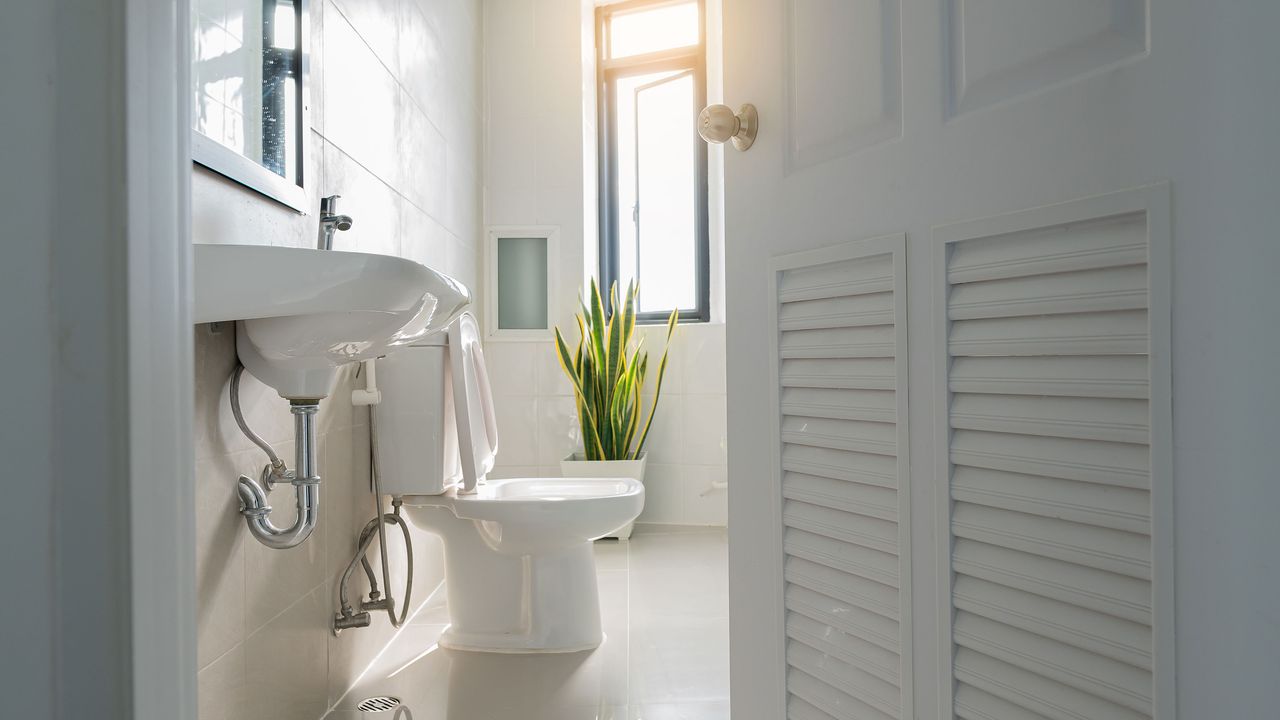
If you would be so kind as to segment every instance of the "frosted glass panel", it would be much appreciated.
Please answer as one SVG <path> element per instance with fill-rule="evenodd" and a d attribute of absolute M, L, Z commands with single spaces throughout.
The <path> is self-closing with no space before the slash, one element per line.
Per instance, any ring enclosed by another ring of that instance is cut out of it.
<path fill-rule="evenodd" d="M 497 238 L 498 312 L 498 329 L 544 329 L 548 328 L 547 307 L 547 239 L 539 237 L 525 238 Z"/>

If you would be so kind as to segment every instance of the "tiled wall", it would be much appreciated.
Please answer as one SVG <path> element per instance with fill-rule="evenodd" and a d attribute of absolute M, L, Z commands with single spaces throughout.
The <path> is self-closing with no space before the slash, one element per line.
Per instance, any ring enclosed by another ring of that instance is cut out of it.
<path fill-rule="evenodd" d="M 335 638 L 329 632 L 338 579 L 355 549 L 355 534 L 376 513 L 368 486 L 368 411 L 349 404 L 354 369 L 346 370 L 320 413 L 321 522 L 306 544 L 287 552 L 267 549 L 246 533 L 234 491 L 238 474 L 258 475 L 265 458 L 237 430 L 227 402 L 227 381 L 236 363 L 233 327 L 195 327 L 196 374 L 197 532 L 200 720 L 315 720 L 353 683 L 393 634 L 384 615 L 376 615 L 372 628 L 347 631 Z M 356 219 L 353 229 L 335 235 L 334 248 L 401 255 L 427 263 L 475 287 L 480 226 L 480 0 L 312 0 L 312 207 L 321 195 L 342 194 L 340 210 Z M 198 242 L 313 246 L 317 214 L 298 215 L 197 166 L 193 179 L 193 237 Z M 285 402 L 246 373 L 241 396 L 248 420 L 292 466 L 292 422 Z M 423 603 L 444 577 L 439 540 L 415 529 L 414 607 Z M 271 498 L 283 525 L 292 521 L 292 488 L 282 486 Z M 353 596 L 366 589 L 361 575 L 353 585 Z M 403 556 L 392 533 L 393 560 Z M 392 584 L 398 589 L 404 576 L 397 571 Z"/>
<path fill-rule="evenodd" d="M 540 225 L 560 228 L 559 275 L 564 282 L 553 299 L 553 319 L 572 340 L 578 332 L 572 316 L 578 305 L 578 280 L 593 272 L 596 238 L 595 201 L 595 141 L 594 0 L 488 0 L 484 1 L 485 221 L 487 225 Z M 726 481 L 725 330 L 723 323 L 682 325 L 672 351 L 671 364 L 649 444 L 646 507 L 639 521 L 668 524 L 724 525 L 727 512 L 727 493 L 711 484 Z M 571 395 L 555 361 L 549 334 L 546 342 L 488 342 L 485 353 L 496 385 L 500 442 L 496 475 L 528 474 L 558 475 L 558 461 L 580 443 Z M 660 328 L 651 328 L 645 344 L 655 364 L 662 347 Z M 715 262 L 713 296 L 720 295 L 719 262 Z"/>

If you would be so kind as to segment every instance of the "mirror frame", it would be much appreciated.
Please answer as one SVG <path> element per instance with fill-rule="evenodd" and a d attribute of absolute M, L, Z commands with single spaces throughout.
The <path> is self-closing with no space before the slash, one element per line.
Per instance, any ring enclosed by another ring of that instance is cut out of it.
<path fill-rule="evenodd" d="M 310 12 L 311 0 L 297 0 L 299 36 L 297 40 L 300 53 L 299 114 L 299 182 L 295 183 L 275 173 L 251 159 L 223 145 L 192 128 L 192 158 L 193 162 L 305 215 L 311 206 L 309 201 L 311 146 L 310 24 Z M 195 93 L 193 76 L 189 93 Z"/>

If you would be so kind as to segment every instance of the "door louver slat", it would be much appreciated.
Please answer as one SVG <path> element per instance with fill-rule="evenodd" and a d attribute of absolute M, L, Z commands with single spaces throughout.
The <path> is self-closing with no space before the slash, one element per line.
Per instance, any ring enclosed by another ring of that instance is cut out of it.
<path fill-rule="evenodd" d="M 898 457 L 906 438 L 899 421 L 905 407 L 903 285 L 905 281 L 904 238 L 888 238 L 861 252 L 854 250 L 834 261 L 800 262 L 778 272 L 776 301 L 781 515 L 783 530 L 787 710 L 790 720 L 898 720 L 910 716 L 910 685 L 904 681 L 909 627 L 906 616 L 910 560 L 905 555 L 906 522 L 905 461 Z"/>
<path fill-rule="evenodd" d="M 1152 592 L 1149 307 L 1146 215 L 1135 213 L 1098 220 L 951 242 L 947 250 L 947 323 L 952 570 L 953 712 L 965 720 L 1134 720 L 1153 717 Z"/>

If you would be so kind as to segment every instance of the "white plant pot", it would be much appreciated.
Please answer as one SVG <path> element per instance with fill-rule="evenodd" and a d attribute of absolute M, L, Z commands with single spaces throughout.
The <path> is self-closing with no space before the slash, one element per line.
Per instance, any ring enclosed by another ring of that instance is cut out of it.
<path fill-rule="evenodd" d="M 562 477 L 580 479 L 604 479 L 633 478 L 643 484 L 647 453 L 642 453 L 637 460 L 606 461 L 590 461 L 583 459 L 583 453 L 573 453 L 560 461 Z M 630 538 L 634 524 L 634 520 L 615 532 L 603 537 L 615 537 L 621 540 Z"/>

